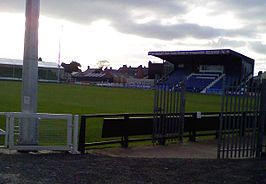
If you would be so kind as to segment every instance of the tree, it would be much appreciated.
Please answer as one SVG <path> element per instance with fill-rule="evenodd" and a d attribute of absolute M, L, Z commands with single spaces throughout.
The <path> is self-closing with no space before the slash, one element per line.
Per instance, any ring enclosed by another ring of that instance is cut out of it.
<path fill-rule="evenodd" d="M 74 72 L 81 72 L 81 69 L 78 67 L 81 67 L 81 64 L 75 61 L 73 61 L 69 64 L 67 64 L 63 62 L 61 65 L 64 69 L 66 73 L 69 73 L 70 74 Z"/>
<path fill-rule="evenodd" d="M 105 66 L 105 68 L 109 66 L 110 66 L 110 62 L 106 60 L 102 60 L 98 61 L 96 65 L 97 65 L 98 68 L 102 70 Z"/>

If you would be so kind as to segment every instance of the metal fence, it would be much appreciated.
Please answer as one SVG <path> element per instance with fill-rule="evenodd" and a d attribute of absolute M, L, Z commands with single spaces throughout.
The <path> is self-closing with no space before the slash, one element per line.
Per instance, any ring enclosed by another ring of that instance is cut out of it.
<path fill-rule="evenodd" d="M 120 144 L 122 148 L 126 148 L 131 142 L 148 141 L 149 143 L 152 141 L 154 118 L 153 119 L 154 113 L 141 113 L 139 114 L 101 114 L 81 115 L 80 127 L 79 136 L 79 151 L 84 154 L 87 149 L 98 147 L 102 147 L 117 146 L 111 144 Z M 187 138 L 191 141 L 196 141 L 196 138 L 205 137 L 207 136 L 216 137 L 219 130 L 220 116 L 220 112 L 203 112 L 198 116 L 199 112 L 195 113 L 185 113 L 184 117 L 185 121 L 184 127 L 183 138 Z M 169 141 L 174 140 L 178 140 L 180 134 L 176 134 L 172 136 L 164 137 Z M 168 120 L 169 122 L 174 120 Z"/>
<path fill-rule="evenodd" d="M 8 131 L 9 126 L 8 125 L 8 120 L 9 122 L 7 115 L 6 117 L 6 113 L 2 112 L 0 112 L 0 147 L 4 148 L 2 147 L 6 148 L 8 144 L 8 135 L 9 129 Z"/>
<path fill-rule="evenodd" d="M 8 137 L 6 137 L 7 145 L 8 149 L 19 150 L 24 150 L 28 151 L 33 150 L 33 151 L 44 150 L 67 151 L 69 151 L 72 153 L 77 153 L 78 137 L 78 116 L 74 116 L 74 120 L 72 114 L 47 114 L 41 113 L 33 114 L 17 112 L 18 113 L 5 113 L 7 121 L 6 124 L 8 131 Z M 38 143 L 35 145 L 21 145 L 19 140 L 20 138 L 20 128 L 23 122 L 22 119 L 34 119 L 34 122 L 38 124 Z"/>
<path fill-rule="evenodd" d="M 265 80 L 263 84 L 259 81 L 250 80 L 246 83 L 233 86 L 229 86 L 225 88 L 223 93 L 222 100 L 221 114 L 219 136 L 217 154 L 217 158 L 242 158 L 259 157 L 262 151 L 263 137 L 265 121 L 265 101 L 262 100 L 265 100 Z"/>
<path fill-rule="evenodd" d="M 174 84 L 157 81 L 157 84 L 155 85 L 154 106 L 154 111 L 153 134 L 153 143 L 157 142 L 162 145 L 165 145 L 166 140 L 170 141 L 173 139 L 167 139 L 173 137 L 178 137 L 181 142 L 183 139 L 184 125 L 185 103 L 185 86 L 183 82 L 178 83 L 180 84 L 172 83 Z"/>

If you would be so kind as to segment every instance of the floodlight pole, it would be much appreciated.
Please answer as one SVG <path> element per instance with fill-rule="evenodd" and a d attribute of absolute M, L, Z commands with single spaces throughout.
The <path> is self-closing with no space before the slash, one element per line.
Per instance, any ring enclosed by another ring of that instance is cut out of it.
<path fill-rule="evenodd" d="M 57 82 L 60 83 L 60 69 L 61 55 L 61 37 L 59 40 L 59 47 L 58 60 L 58 65 L 57 78 Z"/>
<path fill-rule="evenodd" d="M 22 112 L 25 113 L 32 114 L 37 112 L 37 99 L 38 77 L 38 32 L 39 22 L 40 4 L 40 0 L 26 0 L 26 14 L 25 12 L 26 20 L 25 27 L 24 50 L 23 64 L 22 81 L 22 96 L 21 103 Z M 38 123 L 36 119 L 30 118 L 22 119 L 20 124 L 20 128 L 19 145 L 34 145 L 38 144 Z"/>

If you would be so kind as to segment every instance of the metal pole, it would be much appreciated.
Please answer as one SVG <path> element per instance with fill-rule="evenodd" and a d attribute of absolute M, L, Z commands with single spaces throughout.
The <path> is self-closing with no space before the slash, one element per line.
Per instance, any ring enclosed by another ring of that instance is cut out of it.
<path fill-rule="evenodd" d="M 84 154 L 85 152 L 86 132 L 86 118 L 85 116 L 81 116 L 80 132 L 79 133 L 78 152 L 79 150 L 81 154 Z"/>
<path fill-rule="evenodd" d="M 153 144 L 155 144 L 157 140 L 157 136 L 159 120 L 159 114 L 160 116 L 159 109 L 159 100 L 160 88 L 158 82 L 157 77 L 155 77 L 154 84 L 154 107 L 153 124 Z"/>
<path fill-rule="evenodd" d="M 263 140 L 265 127 L 266 111 L 266 102 L 265 104 L 266 98 L 266 79 L 263 79 L 262 82 L 261 96 L 260 103 L 260 109 L 258 131 L 258 137 L 257 144 L 256 157 L 260 157 L 262 153 Z"/>
<path fill-rule="evenodd" d="M 184 126 L 184 122 L 185 110 L 185 91 L 186 87 L 184 82 L 182 82 L 181 85 L 180 100 L 180 110 L 179 129 L 180 127 L 179 132 L 179 140 L 182 144 L 183 142 Z"/>
<path fill-rule="evenodd" d="M 38 34 L 39 20 L 40 4 L 40 0 L 26 0 L 26 14 L 25 12 L 26 18 L 25 28 L 24 51 L 23 65 L 22 80 L 22 103 L 21 107 L 23 113 L 36 113 L 37 109 L 37 95 L 38 63 Z M 38 127 L 36 119 L 30 118 L 26 118 L 28 119 L 23 119 L 20 125 L 20 133 L 19 144 L 26 145 L 33 145 L 38 144 Z"/>
<path fill-rule="evenodd" d="M 76 154 L 80 153 L 78 151 L 78 136 L 79 120 L 79 115 L 75 115 L 74 118 L 74 123 L 73 121 L 74 126 L 73 129 L 73 145 L 72 154 Z"/>
<path fill-rule="evenodd" d="M 58 65 L 57 78 L 57 82 L 60 83 L 60 70 L 61 56 L 61 36 L 60 34 L 59 42 L 59 46 L 58 61 Z M 62 32 L 63 26 L 62 28 L 61 26 L 61 34 Z"/>

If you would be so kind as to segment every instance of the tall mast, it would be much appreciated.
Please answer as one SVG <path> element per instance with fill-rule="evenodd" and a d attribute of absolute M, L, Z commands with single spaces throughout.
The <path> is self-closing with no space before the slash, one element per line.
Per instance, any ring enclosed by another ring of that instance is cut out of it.
<path fill-rule="evenodd" d="M 40 0 L 26 0 L 26 12 L 25 14 L 26 18 L 25 28 L 24 49 L 23 66 L 22 79 L 22 96 L 21 103 L 22 112 L 30 114 L 37 112 L 37 99 L 38 77 L 38 32 L 39 24 L 40 4 Z M 31 145 L 38 144 L 38 127 L 36 119 L 28 118 L 24 118 L 21 122 L 20 127 L 20 131 L 19 144 L 24 145 Z"/>

